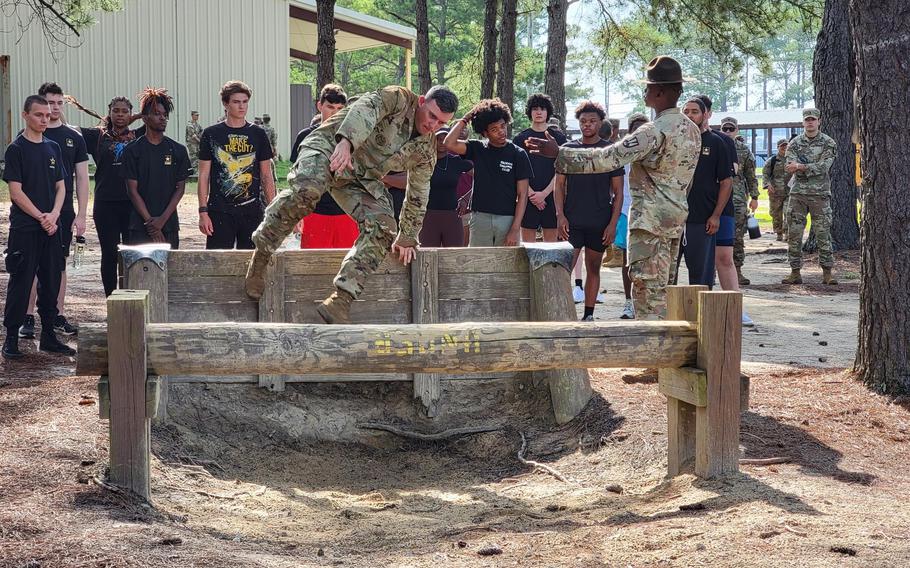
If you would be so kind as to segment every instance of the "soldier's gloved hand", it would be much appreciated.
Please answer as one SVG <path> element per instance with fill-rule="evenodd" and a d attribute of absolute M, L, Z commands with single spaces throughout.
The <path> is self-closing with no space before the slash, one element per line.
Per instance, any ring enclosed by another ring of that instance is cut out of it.
<path fill-rule="evenodd" d="M 353 170 L 353 166 L 352 162 L 351 153 L 352 148 L 351 143 L 348 139 L 343 138 L 336 146 L 330 158 L 330 171 L 337 173 L 346 170 Z"/>

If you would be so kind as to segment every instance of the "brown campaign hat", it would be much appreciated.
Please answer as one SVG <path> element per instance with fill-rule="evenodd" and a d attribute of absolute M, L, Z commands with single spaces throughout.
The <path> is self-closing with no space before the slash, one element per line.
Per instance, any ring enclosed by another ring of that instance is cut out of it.
<path fill-rule="evenodd" d="M 802 112 L 803 118 L 813 117 L 817 119 L 820 118 L 820 113 L 819 109 L 815 108 L 805 108 Z"/>
<path fill-rule="evenodd" d="M 692 81 L 692 79 L 683 77 L 680 64 L 673 58 L 669 56 L 657 56 L 649 62 L 646 71 L 646 78 L 638 82 L 648 84 L 672 84 Z"/>
<path fill-rule="evenodd" d="M 721 126 L 725 125 L 726 124 L 731 124 L 737 127 L 738 129 L 738 123 L 737 119 L 731 116 L 727 116 L 729 117 L 724 117 L 721 121 Z"/>

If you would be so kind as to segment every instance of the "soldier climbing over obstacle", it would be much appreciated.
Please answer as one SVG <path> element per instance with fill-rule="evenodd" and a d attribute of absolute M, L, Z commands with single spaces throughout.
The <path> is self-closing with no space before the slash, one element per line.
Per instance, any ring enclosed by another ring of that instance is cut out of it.
<path fill-rule="evenodd" d="M 256 249 L 250 261 L 245 284 L 246 293 L 253 299 L 261 298 L 265 285 L 264 274 L 270 258 L 299 220 L 312 212 L 323 194 L 328 190 L 339 205 L 357 222 L 360 234 L 353 247 L 346 256 L 334 281 L 335 291 L 316 308 L 325 323 L 348 323 L 350 305 L 362 291 L 366 277 L 375 270 L 391 250 L 404 265 L 414 259 L 428 198 L 430 181 L 436 162 L 435 132 L 451 119 L 458 106 L 457 96 L 445 86 L 434 86 L 423 97 L 399 86 L 390 86 L 360 97 L 326 121 L 302 142 L 298 158 L 288 175 L 289 189 L 283 190 L 267 208 L 263 222 L 253 234 Z M 390 171 L 407 171 L 407 190 L 397 234 L 391 198 L 381 179 Z"/>

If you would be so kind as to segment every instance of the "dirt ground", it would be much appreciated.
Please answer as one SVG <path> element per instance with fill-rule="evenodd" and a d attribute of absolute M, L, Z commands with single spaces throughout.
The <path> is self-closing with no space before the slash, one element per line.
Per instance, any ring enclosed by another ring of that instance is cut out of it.
<path fill-rule="evenodd" d="M 300 441 L 256 425 L 252 416 L 234 428 L 199 411 L 198 432 L 174 423 L 153 429 L 152 506 L 100 485 L 107 459 L 107 424 L 97 416 L 96 378 L 73 376 L 74 361 L 37 353 L 34 342 L 22 341 L 30 356 L 25 362 L 3 362 L 0 377 L 0 568 L 160 566 L 359 566 L 569 566 L 910 566 L 910 515 L 905 499 L 910 490 L 910 402 L 872 395 L 848 373 L 855 348 L 858 268 L 856 255 L 838 255 L 839 289 L 822 288 L 814 258 L 807 259 L 806 286 L 784 287 L 776 283 L 788 271 L 785 248 L 767 236 L 749 244 L 746 272 L 755 284 L 745 289 L 745 305 L 757 324 L 743 335 L 743 371 L 752 377 L 751 409 L 743 415 L 741 446 L 746 458 L 785 457 L 789 462 L 770 466 L 744 465 L 740 474 L 713 482 L 687 475 L 666 479 L 666 400 L 657 393 L 655 375 L 641 369 L 591 370 L 596 396 L 578 419 L 558 428 L 546 417 L 495 418 L 500 430 L 444 442 L 416 442 L 385 435 L 374 445 Z M 72 269 L 67 314 L 74 323 L 105 320 L 96 250 L 89 251 L 84 267 Z M 618 270 L 603 271 L 607 302 L 596 310 L 599 319 L 617 318 L 622 304 Z M 524 456 L 556 468 L 568 481 L 531 469 L 517 459 L 523 434 L 529 442 Z M 183 222 L 182 235 L 186 248 L 202 243 L 191 223 Z M 291 386 L 286 394 L 255 393 L 254 398 L 302 396 L 304 387 Z M 408 396 L 408 388 L 392 385 L 382 392 L 385 397 Z M 187 203 L 184 220 L 196 219 Z M 432 432 L 431 420 L 420 426 Z"/>

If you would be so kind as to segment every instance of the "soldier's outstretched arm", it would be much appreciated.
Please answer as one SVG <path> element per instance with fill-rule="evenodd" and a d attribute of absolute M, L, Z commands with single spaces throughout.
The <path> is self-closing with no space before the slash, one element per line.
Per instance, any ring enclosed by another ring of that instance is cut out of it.
<path fill-rule="evenodd" d="M 663 135 L 650 123 L 640 127 L 633 133 L 626 136 L 615 144 L 601 148 L 589 149 L 581 149 L 560 147 L 556 165 L 556 172 L 564 174 L 583 174 L 604 173 L 617 169 L 635 161 L 644 158 L 660 145 Z"/>
<path fill-rule="evenodd" d="M 405 199 L 399 219 L 399 231 L 395 242 L 398 246 L 407 247 L 416 247 L 418 243 L 418 236 L 422 227 L 428 201 L 430 186 L 430 181 L 435 165 L 435 155 L 431 161 L 425 162 L 408 169 Z"/>

